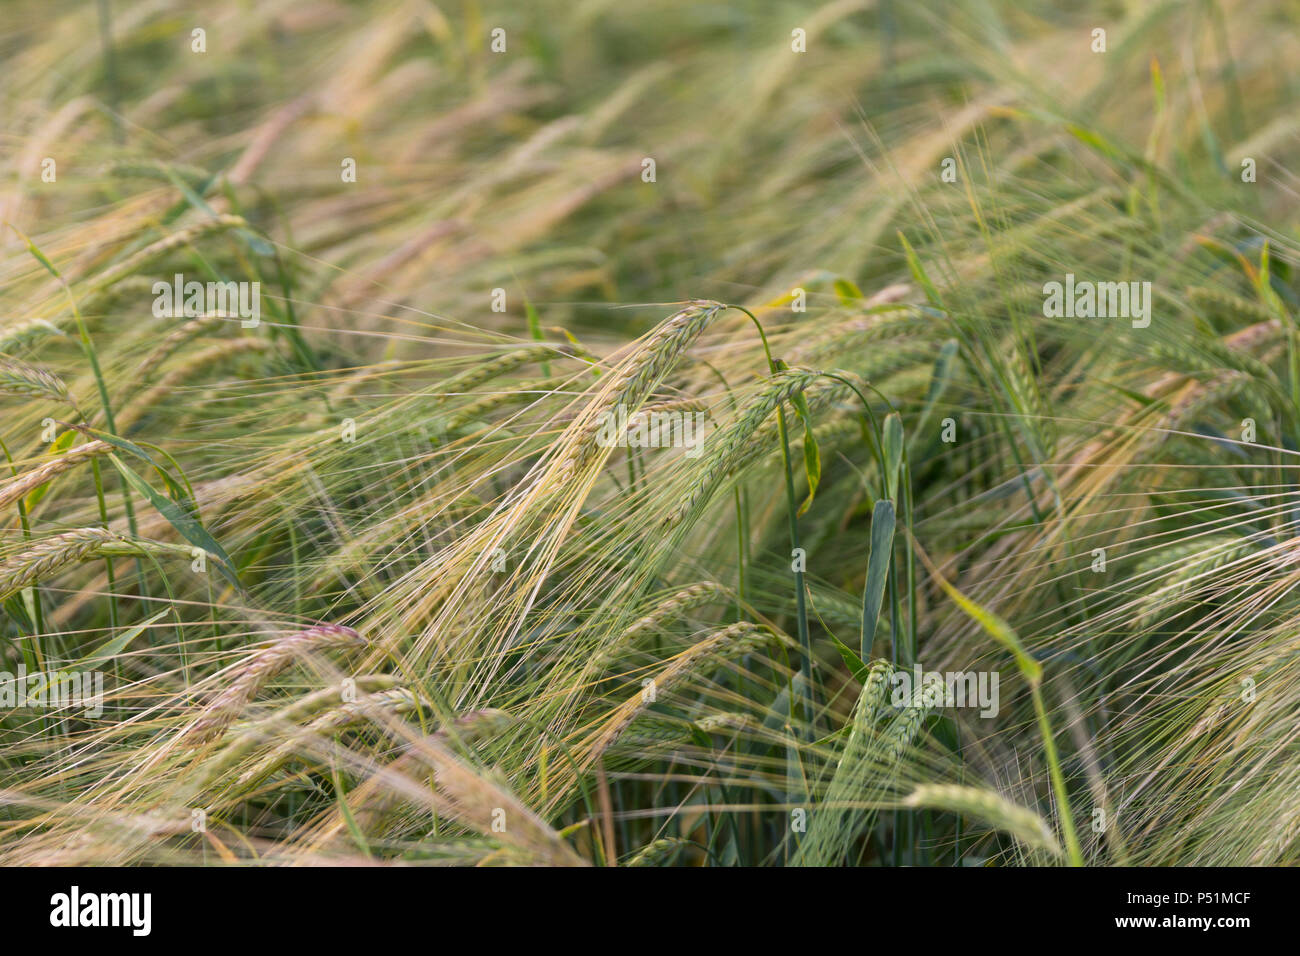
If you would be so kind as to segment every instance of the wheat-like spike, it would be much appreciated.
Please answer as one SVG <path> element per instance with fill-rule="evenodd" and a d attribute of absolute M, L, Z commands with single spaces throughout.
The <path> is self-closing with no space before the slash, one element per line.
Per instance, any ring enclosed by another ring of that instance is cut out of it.
<path fill-rule="evenodd" d="M 488 773 L 461 760 L 440 740 L 432 736 L 412 743 L 420 762 L 431 771 L 433 787 L 422 795 L 439 814 L 488 836 L 499 843 L 506 856 L 545 866 L 581 866 L 586 864 L 551 826 L 501 782 Z M 502 830 L 492 827 L 498 812 L 504 813 L 509 824 Z"/>
<path fill-rule="evenodd" d="M 767 417 L 753 433 L 726 468 L 729 473 L 738 473 L 745 470 L 755 459 L 768 454 L 779 454 L 779 423 L 774 417 Z M 821 378 L 804 389 L 804 395 L 815 422 L 819 419 L 816 413 L 849 395 L 851 390 L 845 383 L 836 380 Z M 836 430 L 845 434 L 859 435 L 862 431 L 857 416 L 859 408 L 847 417 L 840 415 L 837 420 Z M 832 423 L 825 422 L 814 425 L 819 442 L 823 433 L 830 434 L 826 427 Z M 792 435 L 792 441 L 798 436 Z"/>
<path fill-rule="evenodd" d="M 1262 303 L 1244 298 L 1220 289 L 1204 287 L 1192 287 L 1187 290 L 1187 298 L 1194 305 L 1201 308 L 1210 306 L 1239 318 L 1244 318 L 1252 322 L 1270 321 L 1276 319 L 1270 309 Z"/>
<path fill-rule="evenodd" d="M 93 293 L 101 292 L 121 280 L 133 274 L 148 261 L 185 246 L 208 234 L 233 229 L 248 229 L 249 225 L 245 219 L 237 215 L 222 214 L 202 220 L 158 240 L 139 250 L 106 270 L 89 282 L 89 291 Z"/>
<path fill-rule="evenodd" d="M 1226 368 L 1238 371 L 1262 382 L 1275 383 L 1276 377 L 1269 366 L 1241 348 L 1230 346 L 1223 340 L 1202 337 L 1189 342 L 1178 341 L 1154 343 L 1151 350 L 1152 357 L 1160 360 L 1172 368 L 1184 367 L 1191 371 L 1219 371 Z"/>
<path fill-rule="evenodd" d="M 931 707 L 926 703 L 922 690 L 918 689 L 914 694 L 913 699 L 908 705 L 897 709 L 897 717 L 882 731 L 881 740 L 885 752 L 891 761 L 897 761 L 910 746 L 929 713 Z"/>
<path fill-rule="evenodd" d="M 220 311 L 214 311 L 201 314 L 190 318 L 165 336 L 161 342 L 150 352 L 136 369 L 132 387 L 136 387 L 151 378 L 156 369 L 174 352 L 183 345 L 215 325 L 227 320 L 241 318 L 236 314 Z"/>
<path fill-rule="evenodd" d="M 102 170 L 104 175 L 122 178 L 142 178 L 170 182 L 172 172 L 192 186 L 198 186 L 210 179 L 213 174 L 203 168 L 187 164 L 144 159 L 118 160 L 107 163 Z"/>
<path fill-rule="evenodd" d="M 251 720 L 239 721 L 232 725 L 225 745 L 205 763 L 203 771 L 204 783 L 199 789 L 220 778 L 237 763 L 263 746 L 279 740 L 288 732 L 297 731 L 303 718 L 318 716 L 340 702 L 342 687 L 330 686 L 308 693 L 284 706 L 274 713 Z M 402 686 L 401 680 L 391 674 L 362 674 L 353 678 L 353 686 L 359 692 L 370 694 Z"/>
<path fill-rule="evenodd" d="M 643 847 L 623 865 L 634 867 L 654 866 L 658 865 L 668 858 L 672 853 L 680 848 L 691 845 L 691 841 L 678 837 L 668 837 L 655 840 Z"/>
<path fill-rule="evenodd" d="M 618 369 L 615 381 L 616 397 L 612 403 L 613 407 L 624 406 L 630 410 L 640 406 L 650 388 L 670 370 L 678 358 L 725 307 L 720 303 L 704 300 L 699 300 L 665 320 L 652 333 L 648 341 L 626 362 Z"/>
<path fill-rule="evenodd" d="M 700 582 L 684 588 L 658 603 L 654 610 L 638 619 L 626 629 L 601 656 L 600 660 L 606 663 L 631 643 L 645 634 L 661 628 L 668 622 L 693 609 L 728 597 L 730 592 L 727 588 L 713 582 Z"/>
<path fill-rule="evenodd" d="M 917 787 L 902 803 L 909 807 L 934 809 L 979 819 L 995 829 L 1006 832 L 1030 847 L 1046 850 L 1057 858 L 1064 855 L 1047 822 L 1038 814 L 1005 798 L 991 790 L 966 786 L 942 784 L 930 784 Z"/>
<path fill-rule="evenodd" d="M 570 382 L 570 378 L 563 376 L 556 376 L 549 378 L 515 383 L 508 388 L 459 407 L 447 417 L 445 427 L 449 430 L 453 430 L 485 417 L 489 413 L 504 405 L 529 403 L 537 400 L 548 393 L 556 392 Z"/>
<path fill-rule="evenodd" d="M 561 444 L 563 451 L 556 464 L 557 473 L 561 476 L 571 474 L 589 462 L 603 450 L 596 440 L 606 414 L 621 407 L 630 414 L 641 406 L 654 386 L 668 373 L 682 354 L 725 307 L 721 303 L 705 300 L 695 300 L 690 305 L 667 318 L 645 338 L 631 355 L 621 361 L 602 382 L 597 399 L 582 410 L 570 429 L 570 440 Z"/>
<path fill-rule="evenodd" d="M 355 701 L 342 704 L 322 714 L 281 742 L 254 765 L 239 776 L 237 785 L 247 787 L 260 781 L 291 760 L 305 741 L 334 734 L 380 715 L 399 716 L 410 713 L 422 703 L 409 689 L 396 687 L 369 694 Z"/>
<path fill-rule="evenodd" d="M 12 358 L 0 358 L 0 394 L 8 394 L 24 397 L 45 398 L 75 406 L 66 384 L 57 376 L 46 370 Z"/>
<path fill-rule="evenodd" d="M 1052 455 L 1056 439 L 1055 424 L 1046 407 L 1035 375 L 1029 367 L 1026 348 L 1012 341 L 1003 352 L 1007 357 L 1005 365 L 1008 373 L 1006 383 L 1010 392 L 1024 404 L 1022 418 L 1026 426 L 1038 440 L 1040 453 L 1049 459 Z"/>
<path fill-rule="evenodd" d="M 143 393 L 117 414 L 118 429 L 123 432 L 140 420 L 149 410 L 167 398 L 175 389 L 192 381 L 198 372 L 240 355 L 271 350 L 274 345 L 265 339 L 245 337 L 217 344 L 196 354 L 163 376 L 155 386 Z"/>
<path fill-rule="evenodd" d="M 656 413 L 671 412 L 702 412 L 707 416 L 711 415 L 711 411 L 707 405 L 699 400 L 687 398 L 679 398 L 649 403 L 641 405 L 634 413 L 629 412 L 629 417 L 634 414 L 639 414 L 647 417 Z M 568 420 L 574 420 L 582 414 L 580 411 L 577 415 L 570 416 Z M 557 420 L 564 420 L 563 415 Z"/>
<path fill-rule="evenodd" d="M 449 821 L 461 824 L 493 839 L 507 857 L 519 855 L 523 861 L 540 865 L 586 865 L 583 861 L 541 817 L 490 774 L 461 760 L 437 734 L 409 742 L 407 752 L 348 794 L 354 818 L 366 833 L 377 830 L 387 809 L 402 798 L 430 808 Z M 347 828 L 341 813 L 332 815 L 320 825 L 317 839 L 326 840 Z M 494 827 L 498 813 L 504 813 L 508 824 L 503 830 Z M 485 718 L 501 712 L 480 712 Z"/>
<path fill-rule="evenodd" d="M 389 371 L 401 369 L 405 363 L 395 359 L 386 359 L 368 365 L 342 370 L 342 377 L 331 389 L 328 394 L 328 400 L 331 404 L 345 402 L 351 400 L 359 388 L 375 381 L 382 381 Z"/>
<path fill-rule="evenodd" d="M 911 706 L 898 709 L 887 706 L 888 686 L 895 669 L 889 661 L 877 658 L 869 667 L 851 719 L 851 728 L 823 797 L 821 809 L 815 814 L 805 840 L 800 844 L 795 860 L 798 865 L 826 865 L 839 858 L 859 827 L 866 826 L 875 810 L 854 805 L 879 796 L 892 780 L 891 772 L 923 722 L 926 711 L 920 691 L 915 694 Z M 893 720 L 877 730 L 879 719 L 890 712 L 896 714 Z"/>
<path fill-rule="evenodd" d="M 40 318 L 35 318 L 13 324 L 0 329 L 0 352 L 7 352 L 45 336 L 63 337 L 64 333 L 58 326 L 47 320 Z"/>
<path fill-rule="evenodd" d="M 253 653 L 238 667 L 230 684 L 213 698 L 197 721 L 183 734 L 183 741 L 197 747 L 220 738 L 266 682 L 304 655 L 335 649 L 367 646 L 365 639 L 353 629 L 339 625 L 322 624 L 288 635 Z"/>
<path fill-rule="evenodd" d="M 815 424 L 814 433 L 824 459 L 829 451 L 844 442 L 861 442 L 862 426 L 860 418 L 854 412 L 844 413 L 836 411 L 824 418 L 828 419 Z M 753 460 L 766 454 L 780 454 L 779 446 L 775 445 L 777 426 L 775 422 L 767 422 L 755 436 L 732 468 L 733 473 L 743 472 Z M 860 618 L 860 602 L 854 602 L 857 606 Z M 792 436 L 792 441 L 797 437 L 801 440 L 801 436 Z"/>
<path fill-rule="evenodd" d="M 702 401 L 689 398 L 678 398 L 648 404 L 643 406 L 641 411 L 648 415 L 655 413 L 670 412 L 695 413 L 702 413 L 707 416 L 711 415 L 711 409 Z"/>
<path fill-rule="evenodd" d="M 620 750 L 633 752 L 635 758 L 640 758 L 647 750 L 678 751 L 682 747 L 683 741 L 691 737 L 692 722 L 674 718 L 666 718 L 650 712 L 644 712 L 637 716 L 620 737 L 617 745 L 606 756 L 606 768 L 617 766 L 609 761 L 613 753 Z"/>
<path fill-rule="evenodd" d="M 861 761 L 864 753 L 875 741 L 875 726 L 887 700 L 887 685 L 894 672 L 893 663 L 884 659 L 877 659 L 869 666 L 867 676 L 854 707 L 848 738 L 838 760 L 835 774 L 832 780 L 832 791 L 843 773 Z"/>
<path fill-rule="evenodd" d="M 1278 820 L 1274 825 L 1269 837 L 1252 854 L 1250 862 L 1251 866 L 1263 866 L 1278 865 L 1283 862 L 1279 858 L 1300 836 L 1300 811 L 1293 807 L 1289 809 L 1285 820 Z"/>
<path fill-rule="evenodd" d="M 761 725 L 751 714 L 728 712 L 707 715 L 698 719 L 694 723 L 697 728 L 706 733 L 748 730 L 755 729 Z"/>
<path fill-rule="evenodd" d="M 67 565 L 84 562 L 99 557 L 135 556 L 153 553 L 178 552 L 189 553 L 189 547 L 159 542 L 132 539 L 104 528 L 88 527 L 61 533 L 30 544 L 26 550 L 0 564 L 0 600 L 15 592 L 49 577 Z"/>
<path fill-rule="evenodd" d="M 511 351 L 479 364 L 445 380 L 438 387 L 438 397 L 443 400 L 472 391 L 484 383 L 525 365 L 574 355 L 573 347 L 565 345 L 525 347 Z"/>
<path fill-rule="evenodd" d="M 764 388 L 744 406 L 736 420 L 710 436 L 704 456 L 695 466 L 695 476 L 691 485 L 681 497 L 681 503 L 675 512 L 667 519 L 667 523 L 674 524 L 682 520 L 709 497 L 722 477 L 731 472 L 745 450 L 751 438 L 771 413 L 782 404 L 818 380 L 819 373 L 804 369 L 794 369 L 775 374 Z"/>
<path fill-rule="evenodd" d="M 321 715 L 271 751 L 252 768 L 241 774 L 236 783 L 245 787 L 256 784 L 292 759 L 305 741 L 331 735 L 374 719 L 389 716 L 400 717 L 428 705 L 407 688 L 396 687 L 370 694 L 354 702 L 344 704 Z M 483 708 L 456 717 L 451 728 L 442 727 L 431 736 L 438 740 L 472 742 L 487 739 L 514 724 L 516 719 L 506 711 L 493 708 Z"/>
<path fill-rule="evenodd" d="M 713 631 L 707 637 L 690 647 L 652 679 L 657 694 L 665 692 L 686 676 L 700 663 L 720 653 L 746 653 L 758 646 L 781 639 L 766 627 L 743 621 Z M 588 750 L 587 762 L 597 759 L 646 708 L 649 702 L 647 695 L 643 692 L 626 701 L 615 710 Z"/>
<path fill-rule="evenodd" d="M 497 708 L 479 708 L 457 716 L 450 725 L 441 727 L 431 735 L 435 739 L 454 742 L 460 741 L 469 743 L 484 740 L 494 736 L 517 723 L 517 718 L 507 711 Z"/>
<path fill-rule="evenodd" d="M 1216 377 L 1210 381 L 1190 383 L 1172 403 L 1168 412 L 1160 422 L 1158 428 L 1165 430 L 1182 430 L 1182 425 L 1207 406 L 1220 403 L 1249 389 L 1255 383 L 1247 374 L 1237 371 L 1232 371 Z M 1156 433 L 1155 441 L 1172 437 L 1166 434 Z"/>
<path fill-rule="evenodd" d="M 101 455 L 111 452 L 112 446 L 100 440 L 93 440 L 80 446 L 75 447 L 57 458 L 45 463 L 30 471 L 14 478 L 0 486 L 0 508 L 5 507 L 23 497 L 29 492 L 55 477 L 71 469 L 77 465 Z"/>
<path fill-rule="evenodd" d="M 1257 551 L 1258 545 L 1249 539 L 1234 535 L 1206 536 L 1158 553 L 1156 557 L 1162 564 L 1169 563 L 1172 555 L 1174 567 L 1155 590 L 1145 595 L 1133 617 L 1133 626 L 1140 629 L 1152 623 L 1179 603 L 1189 594 L 1201 587 L 1215 584 L 1206 577 L 1216 569 L 1237 561 Z M 1149 559 L 1145 566 L 1155 559 Z"/>
<path fill-rule="evenodd" d="M 802 330 L 800 340 L 787 354 L 792 363 L 807 364 L 826 352 L 842 353 L 851 343 L 874 341 L 884 338 L 896 339 L 920 333 L 934 333 L 941 328 L 932 317 L 927 317 L 913 304 L 893 303 L 867 315 L 857 314 L 842 320 L 819 325 L 808 333 Z"/>
<path fill-rule="evenodd" d="M 456 742 L 471 743 L 489 739 L 518 722 L 508 711 L 494 708 L 482 708 L 457 716 L 450 727 L 441 727 L 429 737 L 443 745 Z M 356 791 L 359 796 L 357 815 L 359 821 L 370 822 L 378 819 L 400 801 L 400 796 L 376 786 L 374 781 L 369 781 Z M 404 771 L 419 762 L 416 754 L 408 752 L 395 761 L 390 769 Z"/>
<path fill-rule="evenodd" d="M 682 589 L 660 603 L 651 611 L 634 622 L 616 638 L 594 656 L 592 663 L 593 673 L 600 673 L 610 669 L 620 657 L 628 651 L 634 643 L 646 634 L 662 629 L 670 622 L 691 610 L 730 597 L 730 590 L 713 582 L 700 582 Z"/>
<path fill-rule="evenodd" d="M 420 700 L 407 688 L 397 687 L 370 694 L 360 700 L 346 703 L 318 717 L 307 726 L 309 730 L 319 733 L 332 731 L 355 724 L 361 720 L 369 717 L 375 709 L 386 713 L 403 714 L 413 712 L 420 704 Z"/>
<path fill-rule="evenodd" d="M 117 280 L 110 286 L 106 286 L 86 293 L 81 302 L 83 317 L 89 321 L 108 304 L 113 303 L 133 293 L 137 293 L 142 296 L 152 296 L 156 279 L 150 276 L 140 275 L 128 275 Z M 55 317 L 54 322 L 68 321 L 61 317 Z"/>
<path fill-rule="evenodd" d="M 873 733 L 876 721 L 886 700 L 887 685 L 894 672 L 892 663 L 884 659 L 877 659 L 869 666 L 867 676 L 855 706 L 849 738 L 844 751 L 845 755 L 865 737 L 870 738 Z"/>
<path fill-rule="evenodd" d="M 1141 579 L 1159 570 L 1171 574 L 1176 573 L 1178 568 L 1182 567 L 1188 559 L 1204 553 L 1208 553 L 1241 540 L 1240 536 L 1232 533 L 1220 533 L 1207 535 L 1195 535 L 1189 539 L 1177 542 L 1145 556 L 1139 561 L 1134 570 L 1134 577 Z"/>

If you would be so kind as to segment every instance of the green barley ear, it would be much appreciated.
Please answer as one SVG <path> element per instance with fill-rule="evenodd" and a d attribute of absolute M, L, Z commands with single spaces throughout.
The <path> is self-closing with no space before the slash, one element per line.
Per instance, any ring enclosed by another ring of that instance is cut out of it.
<path fill-rule="evenodd" d="M 132 381 L 133 388 L 149 380 L 160 365 L 179 348 L 191 340 L 215 328 L 219 328 L 223 322 L 240 319 L 237 314 L 227 312 L 215 311 L 201 314 L 187 319 L 165 336 L 135 369 Z"/>
<path fill-rule="evenodd" d="M 669 525 L 678 524 L 709 499 L 726 476 L 731 474 L 746 451 L 752 438 L 772 413 L 818 380 L 820 373 L 804 369 L 791 369 L 776 373 L 745 406 L 733 422 L 711 435 L 702 459 L 693 466 L 693 481 L 682 495 L 676 509 L 664 522 Z"/>
<path fill-rule="evenodd" d="M 701 582 L 681 589 L 661 601 L 649 612 L 636 620 L 595 657 L 593 666 L 596 671 L 605 669 L 642 637 L 660 630 L 675 619 L 691 610 L 728 598 L 730 590 L 712 582 Z"/>
<path fill-rule="evenodd" d="M 200 167 L 187 164 L 148 159 L 131 159 L 110 161 L 102 169 L 103 174 L 117 178 L 135 178 L 155 180 L 168 183 L 172 182 L 172 175 L 180 176 L 190 187 L 198 187 L 213 177 L 212 173 Z"/>
<path fill-rule="evenodd" d="M 304 655 L 328 650 L 364 647 L 367 642 L 353 629 L 339 625 L 323 624 L 283 637 L 248 656 L 235 670 L 230 684 L 213 698 L 199 717 L 182 736 L 187 745 L 198 747 L 219 739 L 266 683 Z"/>
<path fill-rule="evenodd" d="M 59 571 L 72 564 L 81 563 L 100 557 L 115 557 L 172 554 L 190 555 L 190 547 L 131 538 L 103 528 L 87 527 L 66 532 L 35 542 L 15 556 L 0 563 L 0 598 L 6 597 Z"/>
<path fill-rule="evenodd" d="M 443 399 L 470 392 L 485 383 L 526 365 L 534 363 L 545 363 L 547 359 L 559 358 L 573 353 L 573 349 L 568 346 L 537 346 L 514 350 L 479 364 L 440 383 L 438 398 Z"/>
<path fill-rule="evenodd" d="M 74 468 L 80 464 L 91 461 L 112 451 L 113 446 L 97 439 L 75 447 L 58 457 L 51 460 L 0 485 L 0 508 L 6 507 L 52 479 Z"/>
<path fill-rule="evenodd" d="M 182 248 L 207 235 L 232 230 L 249 230 L 249 223 L 238 215 L 221 214 L 200 220 L 149 244 L 110 267 L 90 281 L 89 291 L 93 293 L 103 293 L 118 282 L 128 279 L 147 262 Z"/>
<path fill-rule="evenodd" d="M 163 376 L 156 385 L 143 392 L 117 414 L 116 421 L 119 431 L 125 432 L 178 389 L 192 382 L 196 376 L 240 356 L 272 352 L 275 348 L 270 341 L 261 338 L 243 337 L 219 343 L 195 354 Z"/>
<path fill-rule="evenodd" d="M 248 786 L 264 779 L 291 760 L 314 739 L 329 738 L 346 729 L 367 723 L 410 714 L 422 705 L 420 699 L 407 688 L 395 687 L 368 694 L 358 700 L 340 705 L 317 717 L 304 727 L 292 732 L 275 747 L 250 768 L 241 773 L 237 781 L 239 786 Z M 233 746 L 240 749 L 237 741 Z"/>
<path fill-rule="evenodd" d="M 44 319 L 35 318 L 0 328 L 0 352 L 9 352 L 45 337 L 63 337 L 64 333 L 58 326 Z"/>
<path fill-rule="evenodd" d="M 655 840 L 640 849 L 623 865 L 633 867 L 657 866 L 666 863 L 671 856 L 679 850 L 693 844 L 687 839 L 675 837 L 667 837 Z"/>
<path fill-rule="evenodd" d="M 10 358 L 0 358 L 0 393 L 29 398 L 45 398 L 75 406 L 66 384 L 57 376 L 44 369 Z"/>
<path fill-rule="evenodd" d="M 853 748 L 871 737 L 877 720 L 887 700 L 888 684 L 894 672 L 894 667 L 888 660 L 877 659 L 869 666 L 866 680 L 855 704 L 849 740 L 841 759 L 841 764 L 853 752 Z"/>
<path fill-rule="evenodd" d="M 656 695 L 665 692 L 686 679 L 707 662 L 720 656 L 733 656 L 747 653 L 758 647 L 782 640 L 771 629 L 743 621 L 711 631 L 706 637 L 690 647 L 651 679 Z M 653 697 L 643 692 L 627 700 L 614 711 L 586 749 L 586 755 L 581 762 L 588 765 L 596 761 L 647 708 Z"/>
<path fill-rule="evenodd" d="M 1064 854 L 1046 821 L 1035 812 L 1012 802 L 993 791 L 974 787 L 935 784 L 920 786 L 903 801 L 903 805 L 914 808 L 927 808 L 975 818 L 998 830 L 1006 832 L 1032 848 L 1045 850 L 1055 858 L 1064 858 Z"/>

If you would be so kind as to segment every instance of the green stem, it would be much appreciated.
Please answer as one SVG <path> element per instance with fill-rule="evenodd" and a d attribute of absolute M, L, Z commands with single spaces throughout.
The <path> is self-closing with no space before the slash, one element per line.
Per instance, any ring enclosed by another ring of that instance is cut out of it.
<path fill-rule="evenodd" d="M 1076 833 L 1069 800 L 1053 734 L 1042 697 L 1040 682 L 1033 682 L 1031 686 L 1031 693 L 1048 763 L 1051 781 L 1059 809 L 1066 846 L 1071 865 L 1080 867 L 1085 865 L 1080 845 Z"/>
<path fill-rule="evenodd" d="M 802 657 L 803 692 L 808 739 L 816 739 L 815 701 L 813 691 L 812 658 L 806 603 L 804 575 L 803 571 L 795 570 L 796 602 L 797 625 Z M 780 439 L 786 492 L 789 527 L 792 551 L 800 548 L 796 506 L 787 425 L 783 406 L 778 411 L 778 431 Z M 750 310 L 738 305 L 730 305 L 750 318 L 758 332 L 771 375 L 775 375 L 781 370 L 772 355 L 768 340 L 760 322 Z"/>

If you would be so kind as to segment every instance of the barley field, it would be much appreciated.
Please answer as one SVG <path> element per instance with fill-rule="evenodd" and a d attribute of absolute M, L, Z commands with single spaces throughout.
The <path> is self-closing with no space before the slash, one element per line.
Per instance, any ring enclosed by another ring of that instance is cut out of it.
<path fill-rule="evenodd" d="M 9 1 L 0 6 L 0 858 L 3 865 L 1049 866 L 1268 866 L 1300 863 L 1300 181 L 1290 168 L 1300 141 L 1300 4 L 1292 0 L 831 0 L 740 2 L 565 0 Z"/>

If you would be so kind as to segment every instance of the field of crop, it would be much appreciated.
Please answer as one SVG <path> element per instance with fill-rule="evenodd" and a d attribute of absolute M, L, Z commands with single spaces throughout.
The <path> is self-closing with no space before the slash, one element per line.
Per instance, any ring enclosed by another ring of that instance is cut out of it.
<path fill-rule="evenodd" d="M 560 0 L 226 0 L 7 0 L 0 16 L 0 865 L 410 863 L 469 865 L 769 866 L 1276 865 L 1300 861 L 1300 178 L 1288 167 L 1300 141 L 1300 4 L 1294 0 L 774 0 L 763 2 Z"/>

